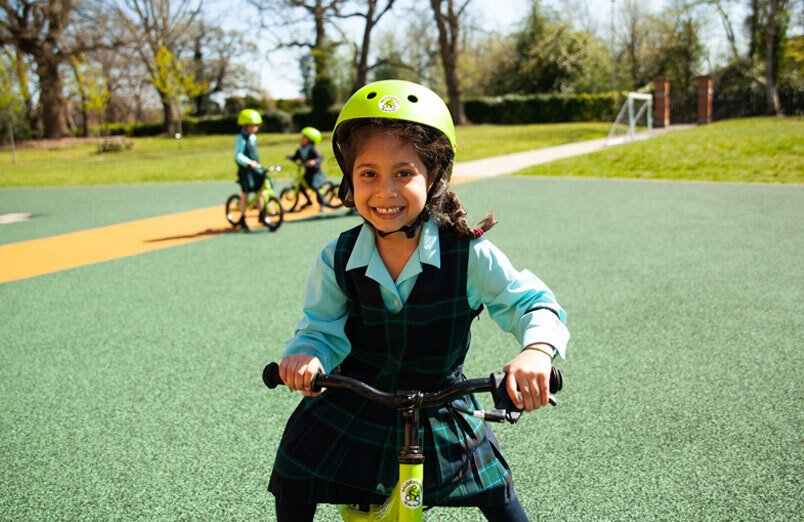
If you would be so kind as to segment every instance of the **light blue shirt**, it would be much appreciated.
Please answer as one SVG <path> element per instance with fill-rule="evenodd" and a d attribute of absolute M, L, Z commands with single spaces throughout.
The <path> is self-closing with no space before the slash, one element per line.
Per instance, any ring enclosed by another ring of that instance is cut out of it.
<path fill-rule="evenodd" d="M 547 286 L 528 270 L 517 271 L 503 253 L 486 238 L 482 237 L 470 241 L 467 277 L 467 296 L 469 305 L 474 309 L 484 305 L 492 318 L 502 330 L 512 334 L 523 348 L 536 343 L 545 343 L 553 346 L 556 353 L 564 358 L 569 335 L 565 325 L 566 315 Z M 327 372 L 341 363 L 350 352 L 350 343 L 344 331 L 348 315 L 347 297 L 336 281 L 334 269 L 335 239 L 324 248 L 309 276 L 302 318 L 297 325 L 295 336 L 287 342 L 284 354 L 308 354 L 318 357 Z M 440 269 L 441 260 L 438 229 L 432 221 L 424 222 L 419 244 L 396 280 L 392 279 L 376 248 L 373 229 L 367 224 L 363 225 L 346 266 L 347 270 L 366 266 L 366 276 L 377 281 L 385 307 L 394 314 L 400 311 L 412 290 L 425 263 Z"/>
<path fill-rule="evenodd" d="M 243 153 L 248 143 L 250 145 L 256 150 L 257 142 L 256 134 L 251 134 L 245 139 L 242 132 L 236 135 L 234 149 L 235 162 L 242 167 L 250 167 L 252 160 L 248 156 Z"/>

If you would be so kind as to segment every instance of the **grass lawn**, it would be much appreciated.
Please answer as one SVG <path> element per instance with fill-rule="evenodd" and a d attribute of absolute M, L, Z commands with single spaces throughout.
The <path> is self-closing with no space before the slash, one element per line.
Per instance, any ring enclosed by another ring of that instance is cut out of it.
<path fill-rule="evenodd" d="M 232 156 L 234 135 L 187 137 L 180 144 L 173 138 L 157 137 L 133 139 L 135 145 L 131 150 L 97 155 L 95 142 L 61 146 L 57 144 L 23 148 L 16 152 L 16 164 L 12 164 L 12 152 L 8 149 L 0 150 L 0 187 L 22 187 L 194 181 L 230 181 L 236 177 Z M 604 123 L 571 123 L 565 124 L 508 126 L 473 126 L 458 129 L 459 162 L 601 137 L 606 135 L 609 126 Z M 284 165 L 288 176 L 296 170 L 284 157 L 292 153 L 298 145 L 297 134 L 258 134 L 259 150 L 264 163 Z M 330 133 L 326 133 L 319 148 L 325 156 L 324 170 L 333 174 L 339 170 L 331 153 Z"/>
<path fill-rule="evenodd" d="M 666 135 L 659 138 L 611 147 L 595 153 L 554 162 L 522 170 L 519 174 L 545 176 L 570 176 L 604 178 L 631 178 L 745 182 L 804 183 L 804 117 L 763 117 L 724 121 Z"/>

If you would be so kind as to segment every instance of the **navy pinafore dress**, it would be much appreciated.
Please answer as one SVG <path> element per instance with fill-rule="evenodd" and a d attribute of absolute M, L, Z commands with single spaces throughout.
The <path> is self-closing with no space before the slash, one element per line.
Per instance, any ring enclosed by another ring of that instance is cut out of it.
<path fill-rule="evenodd" d="M 360 226 L 341 234 L 336 247 L 334 267 L 338 284 L 348 296 L 349 308 L 345 330 L 352 350 L 336 371 L 362 380 L 383 391 L 414 389 L 432 391 L 448 383 L 465 379 L 461 370 L 470 342 L 470 323 L 483 309 L 473 310 L 468 303 L 466 293 L 469 241 L 460 239 L 450 231 L 440 230 L 441 269 L 425 264 L 403 309 L 396 315 L 385 308 L 377 282 L 365 276 L 366 266 L 346 272 L 345 267 L 360 231 Z M 394 409 L 372 403 L 346 390 L 328 390 L 320 396 L 303 399 L 288 421 L 276 458 L 268 489 L 282 502 L 353 504 L 381 503 L 392 491 L 398 477 L 398 454 L 403 442 L 401 414 Z M 514 495 L 510 471 L 491 431 L 483 421 L 446 407 L 422 409 L 420 416 L 422 444 L 425 457 L 424 496 L 426 505 L 454 505 L 492 506 L 506 504 Z M 478 409 L 475 397 L 466 396 L 452 403 L 464 409 Z"/>

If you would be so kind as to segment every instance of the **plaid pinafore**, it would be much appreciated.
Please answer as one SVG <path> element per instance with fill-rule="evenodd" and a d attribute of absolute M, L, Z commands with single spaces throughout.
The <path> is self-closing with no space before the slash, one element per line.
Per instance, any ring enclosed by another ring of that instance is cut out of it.
<path fill-rule="evenodd" d="M 341 234 L 335 252 L 334 269 L 338 283 L 348 297 L 349 313 L 345 329 L 352 349 L 337 371 L 360 379 L 383 391 L 410 389 L 434 390 L 447 383 L 464 379 L 461 369 L 470 341 L 470 324 L 483 308 L 474 311 L 468 304 L 466 292 L 469 242 L 458 238 L 450 231 L 440 231 L 441 269 L 425 264 L 403 309 L 396 315 L 385 308 L 377 282 L 365 276 L 366 266 L 346 272 L 346 265 L 360 230 L 360 226 Z M 288 421 L 276 458 L 268 490 L 284 502 L 363 503 L 380 503 L 390 494 L 398 476 L 397 456 L 403 440 L 401 414 L 394 409 L 374 404 L 345 390 L 328 390 L 319 397 L 303 399 Z M 514 495 L 510 471 L 489 428 L 479 419 L 442 407 L 421 410 L 422 441 L 425 458 L 425 504 L 490 506 L 505 504 Z M 452 403 L 464 409 L 478 408 L 475 397 L 466 396 Z"/>

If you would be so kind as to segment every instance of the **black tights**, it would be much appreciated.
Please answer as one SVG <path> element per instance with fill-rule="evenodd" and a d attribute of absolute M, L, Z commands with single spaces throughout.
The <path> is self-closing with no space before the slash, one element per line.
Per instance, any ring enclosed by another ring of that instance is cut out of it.
<path fill-rule="evenodd" d="M 514 498 L 511 502 L 503 506 L 488 507 L 480 508 L 483 514 L 489 522 L 528 522 L 527 516 L 518 499 Z M 276 501 L 276 510 L 277 522 L 312 522 L 317 508 L 317 504 L 300 504 L 288 503 Z"/>

